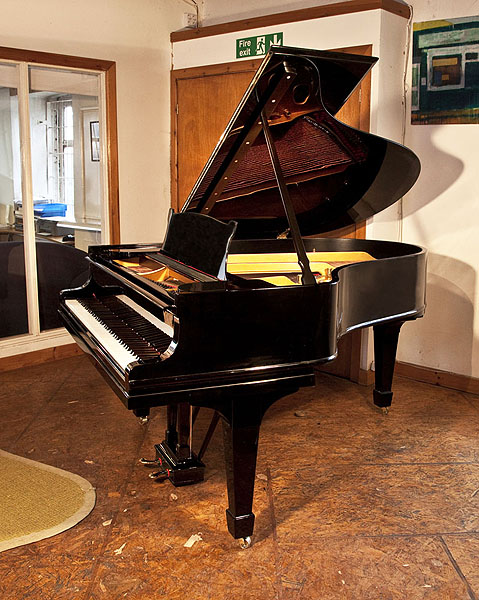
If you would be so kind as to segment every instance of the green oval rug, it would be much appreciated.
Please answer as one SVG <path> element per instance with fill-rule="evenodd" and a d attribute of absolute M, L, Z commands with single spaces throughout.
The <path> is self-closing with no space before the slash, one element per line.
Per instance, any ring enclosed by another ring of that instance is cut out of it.
<path fill-rule="evenodd" d="M 88 481 L 81 477 L 72 473 L 0 450 L 0 552 L 9 549 L 53 536 L 74 526 L 91 512 L 95 504 L 96 497 L 94 489 Z"/>

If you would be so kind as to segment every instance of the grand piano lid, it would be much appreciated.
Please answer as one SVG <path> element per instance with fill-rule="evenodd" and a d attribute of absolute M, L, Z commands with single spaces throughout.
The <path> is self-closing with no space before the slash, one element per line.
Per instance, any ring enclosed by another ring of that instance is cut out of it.
<path fill-rule="evenodd" d="M 182 210 L 204 213 L 223 221 L 235 220 L 238 224 L 235 238 L 274 238 L 288 230 L 289 226 L 263 129 L 263 120 L 267 120 L 291 203 L 301 235 L 314 235 L 365 220 L 394 203 L 411 188 L 420 173 L 420 162 L 412 151 L 394 142 L 357 130 L 333 118 L 377 60 L 373 57 L 286 47 L 272 47 L 256 73 L 189 196 Z"/>

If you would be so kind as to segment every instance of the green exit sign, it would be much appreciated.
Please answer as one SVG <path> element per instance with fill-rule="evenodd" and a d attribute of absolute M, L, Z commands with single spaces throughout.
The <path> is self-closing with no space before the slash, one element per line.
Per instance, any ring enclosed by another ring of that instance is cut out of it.
<path fill-rule="evenodd" d="M 236 58 L 241 58 L 265 55 L 269 50 L 271 45 L 283 45 L 283 32 L 279 33 L 269 34 L 245 38 L 236 39 Z"/>

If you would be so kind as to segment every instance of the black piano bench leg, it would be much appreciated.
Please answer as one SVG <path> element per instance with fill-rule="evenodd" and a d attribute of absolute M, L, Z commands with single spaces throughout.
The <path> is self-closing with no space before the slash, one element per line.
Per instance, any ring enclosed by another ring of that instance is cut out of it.
<path fill-rule="evenodd" d="M 231 424 L 223 419 L 223 427 L 224 445 L 229 505 L 226 514 L 228 530 L 234 538 L 242 540 L 241 547 L 246 548 L 250 546 L 254 527 L 255 516 L 252 511 L 259 432 L 261 417 L 255 419 L 254 415 L 249 414 L 246 421 L 246 411 L 239 415 L 241 408 L 234 406 Z"/>
<path fill-rule="evenodd" d="M 390 323 L 374 326 L 374 345 L 375 367 L 375 387 L 373 391 L 373 396 L 374 404 L 386 412 L 391 405 L 393 396 L 392 387 L 397 347 L 400 329 L 404 321 L 396 321 Z"/>

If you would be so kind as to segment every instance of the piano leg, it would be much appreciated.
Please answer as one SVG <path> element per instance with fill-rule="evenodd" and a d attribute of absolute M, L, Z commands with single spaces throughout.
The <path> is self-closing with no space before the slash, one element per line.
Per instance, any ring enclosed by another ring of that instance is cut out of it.
<path fill-rule="evenodd" d="M 227 419 L 222 419 L 228 496 L 228 508 L 226 512 L 228 530 L 235 539 L 243 538 L 245 548 L 249 545 L 254 526 L 255 517 L 252 511 L 258 443 L 260 425 L 264 411 L 261 400 L 257 398 L 250 402 L 246 397 L 243 401 L 231 402 L 231 411 Z"/>
<path fill-rule="evenodd" d="M 142 409 L 134 409 L 133 411 L 134 415 L 138 418 L 141 424 L 147 424 L 149 420 L 150 410 L 149 408 L 146 408 Z"/>
<path fill-rule="evenodd" d="M 242 548 L 250 547 L 254 526 L 255 516 L 252 511 L 259 433 L 262 419 L 267 409 L 276 401 L 297 391 L 300 387 L 314 385 L 314 369 L 308 366 L 306 371 L 288 381 L 284 380 L 267 384 L 252 395 L 251 392 L 225 393 L 211 399 L 209 407 L 215 409 L 222 417 L 223 438 L 228 496 L 228 506 L 226 513 L 228 530 L 235 539 L 243 539 Z"/>
<path fill-rule="evenodd" d="M 405 321 L 397 321 L 389 323 L 374 326 L 375 383 L 375 387 L 373 393 L 374 404 L 379 407 L 387 410 L 392 401 L 392 385 L 396 356 L 397 347 L 400 329 Z"/>

